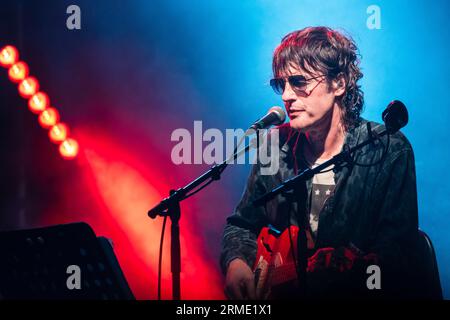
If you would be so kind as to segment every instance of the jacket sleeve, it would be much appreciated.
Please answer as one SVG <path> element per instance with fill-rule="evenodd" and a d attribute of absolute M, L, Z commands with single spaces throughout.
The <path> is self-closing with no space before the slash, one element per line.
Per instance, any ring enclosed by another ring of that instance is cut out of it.
<path fill-rule="evenodd" d="M 242 196 L 233 214 L 228 218 L 223 234 L 221 246 L 220 264 L 223 273 L 225 274 L 229 264 L 234 258 L 241 258 L 252 268 L 256 257 L 256 239 L 261 229 L 266 222 L 266 215 L 264 207 L 252 207 L 252 201 L 265 193 L 267 189 L 265 185 L 264 178 L 260 173 L 258 164 L 253 164 L 252 169 Z"/>
<path fill-rule="evenodd" d="M 375 186 L 378 196 L 375 203 L 380 203 L 380 208 L 375 223 L 373 246 L 369 249 L 380 257 L 380 265 L 381 273 L 384 278 L 385 289 L 394 291 L 403 290 L 408 283 L 408 279 L 414 271 L 415 251 L 418 232 L 418 213 L 416 179 L 414 155 L 410 147 L 396 152 L 386 160 Z"/>

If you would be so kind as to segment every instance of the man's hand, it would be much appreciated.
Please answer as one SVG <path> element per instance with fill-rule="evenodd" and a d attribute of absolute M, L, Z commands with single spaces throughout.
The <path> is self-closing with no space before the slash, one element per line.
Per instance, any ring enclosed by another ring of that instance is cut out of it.
<path fill-rule="evenodd" d="M 241 259 L 238 258 L 231 261 L 228 267 L 226 276 L 225 287 L 225 293 L 229 299 L 236 299 L 241 300 L 248 299 L 252 300 L 256 299 L 256 293 L 254 281 L 254 275 L 252 271 L 248 265 Z"/>

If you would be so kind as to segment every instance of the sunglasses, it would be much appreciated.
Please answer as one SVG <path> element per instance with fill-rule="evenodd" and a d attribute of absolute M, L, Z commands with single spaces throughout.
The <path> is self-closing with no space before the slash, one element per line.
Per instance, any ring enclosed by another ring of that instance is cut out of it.
<path fill-rule="evenodd" d="M 286 79 L 289 83 L 291 87 L 294 91 L 302 93 L 308 95 L 310 95 L 312 91 L 308 94 L 305 90 L 310 80 L 312 80 L 325 76 L 321 75 L 314 77 L 310 78 L 306 78 L 302 75 L 293 75 L 285 78 L 274 78 L 270 80 L 270 84 L 276 94 L 282 95 L 285 89 Z"/>

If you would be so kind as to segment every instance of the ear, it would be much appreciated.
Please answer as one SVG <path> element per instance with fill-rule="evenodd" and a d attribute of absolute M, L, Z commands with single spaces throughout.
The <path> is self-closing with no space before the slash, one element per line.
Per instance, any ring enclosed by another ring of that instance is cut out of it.
<path fill-rule="evenodd" d="M 334 91 L 335 96 L 338 97 L 342 96 L 345 92 L 346 88 L 346 81 L 344 76 L 341 72 L 333 81 L 332 84 Z"/>

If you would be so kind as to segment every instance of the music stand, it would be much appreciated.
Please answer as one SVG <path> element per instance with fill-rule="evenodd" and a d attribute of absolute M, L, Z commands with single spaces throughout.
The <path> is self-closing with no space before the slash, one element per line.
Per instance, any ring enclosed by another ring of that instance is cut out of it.
<path fill-rule="evenodd" d="M 4 299 L 52 299 L 125 300 L 135 299 L 121 270 L 108 238 L 98 237 L 87 223 L 72 223 L 35 229 L 0 232 L 0 297 Z M 67 280 L 73 273 L 67 271 L 70 265 L 78 266 L 80 270 L 80 279 L 81 289 L 68 289 Z"/>

